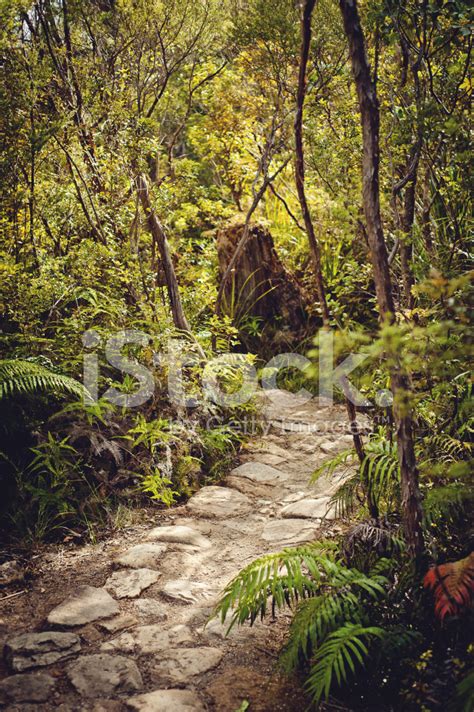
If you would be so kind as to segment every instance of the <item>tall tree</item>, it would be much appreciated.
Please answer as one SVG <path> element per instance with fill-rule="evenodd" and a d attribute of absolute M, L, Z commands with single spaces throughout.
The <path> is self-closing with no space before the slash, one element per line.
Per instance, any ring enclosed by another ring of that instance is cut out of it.
<path fill-rule="evenodd" d="M 357 92 L 363 136 L 363 204 L 374 275 L 375 285 L 380 316 L 384 322 L 394 323 L 395 313 L 388 259 L 381 217 L 380 202 L 379 171 L 380 156 L 379 139 L 380 116 L 376 88 L 372 78 L 366 53 L 364 32 L 362 28 L 356 0 L 339 0 L 345 33 L 348 41 L 350 59 Z M 405 534 L 408 546 L 412 553 L 419 558 L 425 549 L 422 525 L 422 511 L 414 444 L 414 430 L 412 414 L 405 397 L 409 387 L 408 378 L 399 368 L 393 367 L 391 374 L 391 381 L 394 398 L 394 417 L 396 426 L 398 454 L 401 478 L 402 504 Z"/>
<path fill-rule="evenodd" d="M 303 136 L 303 116 L 307 82 L 306 74 L 311 41 L 311 22 L 316 0 L 303 0 L 301 8 L 301 18 L 300 22 L 301 34 L 301 42 L 299 64 L 296 111 L 294 124 L 295 146 L 295 181 L 302 214 L 311 252 L 316 281 L 317 292 L 324 326 L 329 326 L 330 318 L 321 266 L 321 253 L 319 244 L 317 240 L 305 190 L 305 174 Z"/>

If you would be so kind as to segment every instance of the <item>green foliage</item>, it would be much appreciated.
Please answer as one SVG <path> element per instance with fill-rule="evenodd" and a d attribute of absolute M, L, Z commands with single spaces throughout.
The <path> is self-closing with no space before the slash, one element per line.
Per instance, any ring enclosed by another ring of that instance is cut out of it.
<path fill-rule="evenodd" d="M 368 648 L 364 640 L 372 636 L 382 637 L 384 633 L 383 629 L 374 626 L 368 627 L 350 623 L 342 626 L 328 636 L 324 642 L 318 649 L 318 658 L 309 675 L 307 686 L 315 701 L 318 702 L 323 696 L 327 698 L 336 679 L 338 686 L 347 681 L 349 673 L 355 674 L 357 662 L 362 665 L 369 652 Z"/>
<path fill-rule="evenodd" d="M 76 396 L 84 396 L 85 390 L 82 385 L 73 379 L 53 371 L 42 364 L 32 360 L 4 359 L 0 361 L 0 399 L 16 396 L 22 394 L 36 394 L 40 392 L 46 392 L 57 395 L 64 394 L 72 394 Z"/>

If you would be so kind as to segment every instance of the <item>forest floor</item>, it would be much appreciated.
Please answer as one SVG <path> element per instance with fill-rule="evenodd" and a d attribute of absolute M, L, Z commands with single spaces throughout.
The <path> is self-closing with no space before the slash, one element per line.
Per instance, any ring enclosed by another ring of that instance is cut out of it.
<path fill-rule="evenodd" d="M 324 459 L 352 445 L 344 408 L 313 400 L 303 405 L 293 395 L 272 393 L 264 409 L 265 425 L 263 434 L 254 437 L 241 452 L 240 463 L 219 486 L 204 487 L 184 505 L 152 516 L 147 509 L 142 521 L 97 544 L 78 547 L 48 547 L 34 560 L 35 575 L 24 594 L 0 599 L 0 643 L 6 647 L 0 675 L 0 701 L 9 712 L 51 711 L 66 712 L 118 712 L 129 710 L 170 712 L 231 711 L 248 708 L 250 712 L 292 712 L 306 709 L 308 702 L 298 678 L 283 677 L 278 668 L 278 654 L 286 635 L 290 613 L 226 633 L 227 627 L 215 619 L 207 623 L 220 591 L 246 565 L 264 553 L 280 551 L 283 547 L 338 534 L 343 528 L 328 508 L 329 498 L 345 475 L 341 470 L 310 485 L 310 475 Z"/>

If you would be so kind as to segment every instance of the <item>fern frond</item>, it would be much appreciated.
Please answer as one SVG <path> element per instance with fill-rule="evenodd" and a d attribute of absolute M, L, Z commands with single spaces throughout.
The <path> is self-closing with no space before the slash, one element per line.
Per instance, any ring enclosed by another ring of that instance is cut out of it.
<path fill-rule="evenodd" d="M 474 596 L 474 551 L 470 555 L 460 560 L 433 567 L 427 572 L 424 578 L 424 586 L 433 590 L 435 601 L 435 614 L 442 620 L 447 616 L 459 614 L 471 607 Z"/>
<path fill-rule="evenodd" d="M 366 627 L 356 623 L 347 623 L 337 630 L 330 634 L 323 644 L 316 650 L 316 662 L 312 667 L 308 678 L 307 687 L 315 702 L 319 702 L 322 697 L 327 698 L 335 680 L 339 686 L 347 680 L 349 674 L 355 674 L 357 664 L 363 665 L 369 651 L 365 640 L 370 637 L 384 637 L 384 629 L 373 626 Z"/>
<path fill-rule="evenodd" d="M 351 591 L 342 591 L 335 595 L 323 594 L 300 602 L 291 623 L 289 634 L 289 640 L 282 654 L 281 663 L 286 672 L 290 672 L 297 667 L 302 660 L 309 659 L 319 644 L 331 633 L 338 628 L 346 621 L 361 623 L 361 598 Z"/>
<path fill-rule="evenodd" d="M 465 483 L 458 483 L 457 482 L 430 488 L 424 498 L 423 507 L 427 524 L 430 525 L 440 520 L 446 521 L 462 511 L 465 506 L 474 500 L 474 492 L 472 488 Z"/>
<path fill-rule="evenodd" d="M 253 624 L 259 615 L 262 619 L 267 614 L 268 599 L 271 599 L 272 612 L 285 606 L 291 606 L 302 599 L 312 597 L 324 591 L 331 595 L 343 589 L 348 591 L 354 588 L 374 598 L 383 593 L 387 579 L 380 575 L 369 577 L 357 570 L 347 568 L 333 557 L 327 541 L 291 549 L 286 549 L 279 553 L 267 555 L 258 559 L 245 568 L 228 584 L 214 612 L 214 616 L 219 616 L 223 622 L 230 611 L 233 611 L 229 631 L 236 622 L 240 625 L 248 621 Z"/>
<path fill-rule="evenodd" d="M 363 501 L 363 493 L 361 487 L 361 480 L 359 470 L 356 473 L 344 481 L 332 496 L 329 501 L 328 510 L 334 508 L 335 513 L 338 518 L 343 518 L 353 513 L 357 506 L 361 506 Z"/>
<path fill-rule="evenodd" d="M 366 447 L 366 456 L 361 465 L 361 470 L 364 474 L 367 489 L 378 505 L 382 499 L 388 503 L 392 500 L 398 491 L 400 479 L 400 471 L 397 451 L 395 443 L 377 439 L 370 442 Z"/>
<path fill-rule="evenodd" d="M 229 629 L 236 623 L 241 624 L 249 620 L 252 625 L 259 615 L 263 618 L 267 611 L 267 600 L 271 596 L 273 609 L 294 603 L 300 599 L 314 593 L 316 589 L 316 583 L 321 577 L 321 569 L 324 573 L 336 564 L 331 559 L 325 543 L 318 542 L 273 554 L 269 554 L 259 558 L 243 569 L 227 586 L 214 612 L 215 616 L 219 615 L 223 623 L 229 611 L 235 609 Z"/>
<path fill-rule="evenodd" d="M 473 443 L 459 439 L 445 433 L 438 433 L 425 439 L 428 451 L 431 452 L 431 460 L 447 462 L 467 458 L 472 453 Z"/>
<path fill-rule="evenodd" d="M 79 396 L 83 396 L 85 391 L 84 387 L 74 379 L 54 372 L 42 365 L 33 361 L 16 359 L 6 360 L 0 360 L 0 399 L 22 394 L 30 394 L 40 392 L 63 393 L 69 393 Z"/>
<path fill-rule="evenodd" d="M 326 459 L 313 473 L 311 477 L 311 483 L 315 482 L 323 475 L 332 476 L 336 469 L 342 465 L 344 465 L 348 468 L 352 465 L 356 455 L 354 448 L 349 448 L 337 454 L 333 457 Z"/>

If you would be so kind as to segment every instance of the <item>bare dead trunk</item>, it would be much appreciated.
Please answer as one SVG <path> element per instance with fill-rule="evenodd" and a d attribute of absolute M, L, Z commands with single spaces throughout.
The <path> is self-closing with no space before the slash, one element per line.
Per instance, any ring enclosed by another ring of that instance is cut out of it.
<path fill-rule="evenodd" d="M 305 176 L 303 138 L 303 115 L 306 92 L 306 74 L 311 38 L 311 19 L 316 0 L 305 0 L 303 5 L 301 21 L 301 47 L 300 54 L 296 112 L 294 124 L 295 144 L 295 181 L 302 213 L 311 251 L 316 281 L 316 286 L 324 325 L 329 327 L 330 319 L 321 267 L 321 254 L 319 244 L 317 240 L 305 192 Z"/>
<path fill-rule="evenodd" d="M 152 207 L 150 199 L 147 180 L 144 174 L 139 174 L 136 180 L 136 184 L 142 207 L 146 216 L 149 230 L 152 236 L 153 241 L 157 245 L 160 255 L 166 282 L 167 293 L 169 298 L 173 321 L 176 328 L 185 331 L 190 331 L 189 325 L 183 310 L 176 277 L 167 239 L 165 232 Z"/>
<path fill-rule="evenodd" d="M 380 315 L 383 320 L 394 321 L 394 307 L 387 252 L 380 213 L 379 178 L 379 105 L 366 54 L 364 36 L 360 21 L 356 0 L 340 0 L 340 6 L 358 98 L 363 137 L 363 203 Z M 408 406 L 402 404 L 404 394 L 409 390 L 408 377 L 395 367 L 391 374 L 392 389 L 394 394 L 394 413 L 396 429 L 398 454 L 401 475 L 402 513 L 406 539 L 410 551 L 418 560 L 424 552 L 424 540 L 422 526 L 422 512 L 413 436 L 413 420 Z"/>

